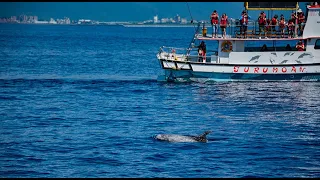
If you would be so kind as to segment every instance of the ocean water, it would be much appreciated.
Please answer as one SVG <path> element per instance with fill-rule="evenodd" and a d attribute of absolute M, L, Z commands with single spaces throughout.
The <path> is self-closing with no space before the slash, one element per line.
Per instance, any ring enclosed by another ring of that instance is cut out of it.
<path fill-rule="evenodd" d="M 320 84 L 315 82 L 259 82 L 198 83 L 172 83 L 158 82 L 156 77 L 162 73 L 156 57 L 159 47 L 164 45 L 168 46 L 187 47 L 192 37 L 194 28 L 128 28 L 117 26 L 72 26 L 0 24 L 0 177 L 186 177 L 320 177 L 320 111 Z M 153 138 L 156 134 L 198 135 L 207 130 L 213 130 L 208 136 L 209 143 L 173 143 L 158 141 Z"/>

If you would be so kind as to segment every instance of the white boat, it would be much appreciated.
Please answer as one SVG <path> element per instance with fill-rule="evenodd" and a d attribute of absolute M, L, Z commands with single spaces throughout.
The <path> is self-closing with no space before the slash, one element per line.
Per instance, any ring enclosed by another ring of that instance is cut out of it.
<path fill-rule="evenodd" d="M 205 24 L 199 24 L 193 39 L 188 48 L 161 47 L 157 55 L 160 66 L 164 71 L 164 75 L 159 76 L 158 81 L 198 81 L 202 82 L 209 81 L 320 81 L 320 5 L 307 6 L 308 10 L 303 35 L 298 37 L 292 38 L 284 37 L 274 34 L 267 39 L 262 36 L 261 40 L 256 34 L 255 28 L 252 32 L 253 35 L 244 39 L 237 37 L 237 31 L 231 33 L 225 38 L 218 37 L 214 38 L 210 35 L 206 35 Z M 198 55 L 198 49 L 194 44 L 198 45 L 200 41 L 204 41 L 207 45 L 207 53 L 203 62 L 203 57 Z M 299 40 L 303 40 L 305 47 L 304 51 L 298 51 L 294 46 Z M 262 44 L 268 44 L 268 51 L 260 51 Z M 286 44 L 290 44 L 292 49 L 290 50 L 285 49 Z M 298 4 L 295 10 L 299 9 Z M 210 50 L 210 43 L 213 48 Z"/>

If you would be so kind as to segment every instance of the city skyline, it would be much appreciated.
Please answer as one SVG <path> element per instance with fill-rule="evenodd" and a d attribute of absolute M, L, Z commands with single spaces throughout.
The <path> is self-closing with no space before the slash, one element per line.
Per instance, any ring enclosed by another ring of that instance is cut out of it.
<path fill-rule="evenodd" d="M 243 8 L 243 3 L 239 2 L 227 2 L 229 6 L 225 8 L 226 3 L 220 2 L 207 2 L 203 3 L 195 2 L 122 2 L 96 2 L 92 3 L 88 2 L 28 2 L 0 2 L 0 17 L 6 17 L 23 14 L 28 16 L 37 14 L 40 19 L 61 18 L 65 16 L 69 17 L 72 19 L 95 19 L 99 21 L 142 21 L 148 19 L 152 19 L 156 14 L 160 17 L 172 17 L 177 14 L 184 18 L 200 20 L 198 19 L 207 19 L 211 13 L 215 8 L 218 12 L 225 12 L 232 16 L 238 15 Z"/>
<path fill-rule="evenodd" d="M 63 19 L 58 19 L 50 18 L 50 20 L 46 20 L 40 19 L 35 15 L 28 16 L 24 14 L 18 16 L 4 17 L 0 17 L 0 23 L 11 23 L 32 24 L 91 24 L 95 25 L 102 24 L 112 25 L 117 24 L 121 25 L 130 24 L 183 24 L 187 24 L 189 23 L 187 18 L 182 18 L 177 14 L 176 16 L 172 17 L 159 18 L 159 16 L 158 15 L 154 16 L 152 20 L 136 21 L 112 21 L 106 22 L 89 19 L 83 19 L 73 20 L 68 17 L 64 17 Z M 196 20 L 193 22 L 197 22 Z"/>
<path fill-rule="evenodd" d="M 29 16 L 38 16 L 39 20 L 49 20 L 50 18 L 59 19 L 63 19 L 65 16 L 75 20 L 80 19 L 93 19 L 97 21 L 139 21 L 152 20 L 155 15 L 157 15 L 161 18 L 174 17 L 177 13 L 183 18 L 197 20 L 208 20 L 213 10 L 217 10 L 220 15 L 223 13 L 227 13 L 228 17 L 234 18 L 238 18 L 244 8 L 242 2 L 166 2 L 0 2 L 0 17 L 6 17 L 17 16 L 23 14 Z M 271 11 L 269 15 L 279 14 L 277 15 L 284 14 L 285 16 L 289 15 L 292 11 Z M 249 14 L 253 17 L 258 17 L 259 11 L 250 11 Z M 300 2 L 301 10 L 305 11 L 304 2 Z"/>

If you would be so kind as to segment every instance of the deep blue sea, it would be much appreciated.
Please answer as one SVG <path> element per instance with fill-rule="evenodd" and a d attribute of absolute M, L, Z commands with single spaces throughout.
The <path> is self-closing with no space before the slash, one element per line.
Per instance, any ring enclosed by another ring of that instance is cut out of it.
<path fill-rule="evenodd" d="M 239 83 L 235 82 L 205 83 L 172 83 L 158 82 L 157 77 L 163 73 L 156 58 L 160 46 L 168 46 L 187 47 L 193 35 L 194 28 L 165 28 L 106 26 L 76 26 L 42 25 L 0 24 L 0 177 L 165 177 L 320 177 L 320 84 L 316 82 L 258 82 Z M 209 143 L 174 143 L 158 141 L 153 138 L 156 134 L 198 135 L 207 130 L 213 130 L 208 136 Z"/>

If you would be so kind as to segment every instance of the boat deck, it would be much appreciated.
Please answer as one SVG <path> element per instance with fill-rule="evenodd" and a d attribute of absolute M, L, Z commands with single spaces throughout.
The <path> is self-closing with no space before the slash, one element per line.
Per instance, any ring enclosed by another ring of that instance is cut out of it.
<path fill-rule="evenodd" d="M 283 37 L 285 38 L 277 37 L 270 37 L 264 38 L 266 37 L 262 35 L 260 39 L 259 36 L 242 38 L 240 37 L 234 37 L 230 35 L 227 35 L 226 38 L 222 38 L 222 35 L 220 34 L 216 35 L 219 37 L 215 38 L 211 36 L 213 35 L 209 34 L 205 35 L 207 36 L 203 36 L 202 34 L 198 34 L 197 36 L 196 34 L 196 38 L 200 40 L 233 40 L 240 41 L 252 41 L 254 40 L 259 41 L 264 40 L 262 41 L 269 40 L 273 41 L 276 40 L 293 40 L 308 39 L 301 36 L 293 38 Z"/>

